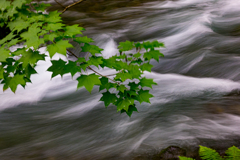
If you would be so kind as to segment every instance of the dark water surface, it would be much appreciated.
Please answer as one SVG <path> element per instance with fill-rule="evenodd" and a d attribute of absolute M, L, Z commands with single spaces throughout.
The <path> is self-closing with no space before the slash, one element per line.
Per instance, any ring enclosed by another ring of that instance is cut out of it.
<path fill-rule="evenodd" d="M 33 76 L 33 83 L 27 86 L 25 90 L 19 87 L 15 95 L 9 91 L 0 94 L 0 160 L 45 159 L 49 160 L 112 159 L 130 159 L 142 154 L 153 154 L 170 145 L 175 145 L 187 148 L 196 148 L 198 144 L 216 147 L 229 147 L 233 144 L 240 148 L 239 135 L 240 137 L 240 102 L 237 96 L 224 96 L 233 90 L 240 89 L 240 36 L 240 1 L 234 0 L 179 0 L 177 1 L 158 1 L 146 3 L 140 6 L 109 9 L 100 13 L 81 13 L 76 7 L 64 13 L 63 17 L 66 22 L 71 24 L 76 23 L 82 24 L 87 27 L 85 34 L 94 39 L 97 45 L 104 49 L 103 54 L 107 57 L 117 53 L 117 42 L 128 40 L 134 41 L 157 40 L 165 43 L 166 48 L 160 50 L 165 56 L 159 63 L 151 62 L 155 65 L 153 73 L 145 73 L 146 77 L 153 78 L 158 84 L 151 92 L 155 97 L 151 99 L 151 104 L 137 104 L 139 111 L 130 118 L 123 114 L 116 113 L 116 109 L 113 105 L 106 110 L 103 103 L 98 101 L 101 96 L 96 86 L 91 95 L 84 89 L 76 90 L 77 82 L 67 75 L 62 78 L 58 77 L 51 80 L 51 74 L 45 70 L 50 66 L 51 62 L 40 62 L 37 68 L 39 74 Z M 112 73 L 109 69 L 102 74 Z M 58 59 L 62 55 L 57 55 L 53 58 Z"/>

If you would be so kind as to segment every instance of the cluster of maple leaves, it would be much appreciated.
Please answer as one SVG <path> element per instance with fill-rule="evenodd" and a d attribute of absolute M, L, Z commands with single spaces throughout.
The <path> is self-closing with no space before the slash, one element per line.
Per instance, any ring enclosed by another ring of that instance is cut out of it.
<path fill-rule="evenodd" d="M 74 25 L 69 26 L 64 24 L 61 19 L 59 12 L 55 11 L 47 13 L 44 12 L 49 5 L 44 3 L 31 3 L 31 0 L 16 0 L 12 1 L 4 0 L 0 0 L 0 26 L 9 28 L 10 32 L 7 36 L 0 40 L 0 81 L 3 85 L 3 90 L 10 88 L 14 93 L 19 85 L 25 87 L 26 83 L 31 81 L 31 75 L 37 73 L 34 68 L 39 60 L 44 60 L 48 54 L 40 54 L 39 48 L 45 46 L 48 53 L 51 59 L 57 53 L 61 54 L 67 57 L 67 53 L 75 57 L 75 60 L 51 60 L 52 65 L 47 70 L 52 73 L 52 78 L 58 75 L 71 74 L 73 77 L 77 72 L 80 76 L 75 79 L 79 82 L 77 88 L 84 87 L 91 93 L 94 86 L 99 86 L 99 89 L 102 93 L 101 101 L 103 101 L 106 107 L 112 104 L 117 106 L 117 111 L 126 112 L 130 117 L 133 111 L 137 111 L 135 105 L 137 101 L 141 103 L 144 102 L 150 103 L 150 98 L 154 96 L 145 88 L 152 88 L 152 85 L 157 85 L 153 80 L 142 76 L 144 71 L 150 72 L 153 65 L 149 64 L 151 60 L 159 61 L 159 57 L 163 56 L 158 47 L 164 47 L 163 43 L 159 43 L 158 41 L 137 43 L 128 41 L 119 43 L 119 53 L 109 58 L 104 58 L 101 53 L 102 49 L 95 45 L 91 44 L 94 41 L 86 36 L 82 36 L 82 32 L 84 28 Z M 82 46 L 80 51 L 88 54 L 84 57 L 78 57 L 67 49 L 73 48 L 70 40 L 78 43 Z M 101 74 L 96 70 L 100 68 L 108 68 L 116 71 L 116 75 L 106 76 Z M 18 45 L 18 49 L 13 51 L 9 48 Z M 91 75 L 86 71 L 92 71 Z"/>

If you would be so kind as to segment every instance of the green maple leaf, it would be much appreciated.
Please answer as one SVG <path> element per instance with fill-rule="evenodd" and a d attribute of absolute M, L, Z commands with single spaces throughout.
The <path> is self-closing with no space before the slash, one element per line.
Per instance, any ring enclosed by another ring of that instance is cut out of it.
<path fill-rule="evenodd" d="M 101 60 L 104 58 L 100 57 L 97 57 L 93 56 L 91 57 L 90 58 L 88 62 L 89 65 L 93 65 L 97 67 L 104 62 Z"/>
<path fill-rule="evenodd" d="M 5 49 L 4 46 L 1 46 L 0 49 L 0 62 L 5 62 L 6 60 L 10 55 L 9 53 L 10 51 Z"/>
<path fill-rule="evenodd" d="M 57 36 L 58 38 L 58 35 L 56 33 L 52 32 L 52 33 L 44 35 L 44 40 L 47 41 L 52 41 L 52 43 Z"/>
<path fill-rule="evenodd" d="M 17 75 L 19 74 L 15 75 L 14 77 L 10 78 L 10 79 L 7 83 L 7 84 L 10 88 L 12 91 L 13 92 L 15 93 L 16 90 L 18 85 L 19 85 L 19 84 L 24 86 L 26 83 L 24 79 L 24 75 Z"/>
<path fill-rule="evenodd" d="M 66 31 L 64 33 L 65 36 L 70 36 L 71 37 L 78 34 L 82 34 L 82 32 L 81 32 L 83 29 L 83 27 L 78 27 L 78 24 L 77 24 L 70 26 L 66 26 Z"/>
<path fill-rule="evenodd" d="M 63 28 L 61 27 L 65 25 L 61 23 L 48 23 L 47 26 L 44 26 L 43 29 L 49 30 L 56 31 Z"/>
<path fill-rule="evenodd" d="M 13 39 L 9 42 L 8 42 L 7 46 L 10 47 L 17 44 L 19 41 L 18 39 Z"/>
<path fill-rule="evenodd" d="M 18 7 L 18 8 L 22 8 L 22 6 L 25 2 L 26 4 L 26 0 L 16 0 L 14 1 L 13 1 L 11 5 L 15 8 Z"/>
<path fill-rule="evenodd" d="M 51 76 L 52 78 L 58 75 L 59 75 L 63 76 L 66 72 L 65 71 L 65 66 L 66 62 L 61 59 L 57 60 L 53 60 L 51 61 L 52 65 L 53 66 L 51 66 L 46 70 L 52 72 L 52 76 Z"/>
<path fill-rule="evenodd" d="M 90 45 L 86 43 L 85 44 L 82 48 L 81 46 L 82 50 L 82 52 L 89 52 L 93 55 L 95 56 L 95 54 L 101 54 L 101 51 L 104 49 L 99 48 L 99 47 L 94 45 Z"/>
<path fill-rule="evenodd" d="M 157 83 L 152 80 L 154 79 L 148 79 L 144 77 L 145 78 L 140 79 L 139 85 L 143 87 L 145 86 L 151 88 L 152 88 L 152 85 L 157 85 Z"/>
<path fill-rule="evenodd" d="M 50 12 L 48 16 L 45 17 L 44 21 L 47 22 L 55 23 L 60 22 L 62 21 L 60 16 L 61 12 L 58 12 L 57 10 L 55 11 Z"/>
<path fill-rule="evenodd" d="M 30 79 L 30 78 L 32 74 L 36 74 L 37 73 L 35 69 L 29 64 L 28 65 L 25 69 L 25 72 L 24 72 L 26 76 L 26 77 Z"/>
<path fill-rule="evenodd" d="M 66 49 L 69 48 L 73 48 L 73 47 L 69 42 L 68 44 L 68 40 L 61 40 L 57 42 L 55 43 L 57 44 L 52 44 L 47 46 L 47 50 L 49 53 L 50 57 L 54 57 L 52 56 L 56 53 L 59 53 L 65 55 L 66 55 Z"/>
<path fill-rule="evenodd" d="M 155 40 L 156 41 L 151 42 L 153 47 L 165 47 L 164 44 Z"/>
<path fill-rule="evenodd" d="M 3 73 L 4 73 L 4 69 L 2 65 L 0 67 L 0 79 L 3 79 L 4 78 Z"/>
<path fill-rule="evenodd" d="M 124 93 L 124 90 L 128 88 L 124 87 L 126 86 L 121 84 L 120 86 L 117 86 L 117 90 L 122 91 L 120 92 Z"/>
<path fill-rule="evenodd" d="M 32 39 L 33 35 L 34 36 L 38 38 L 37 34 L 42 30 L 38 27 L 32 25 L 32 26 L 29 27 L 28 31 L 24 32 L 20 35 L 22 38 L 27 40 Z"/>
<path fill-rule="evenodd" d="M 30 23 L 29 22 L 24 20 L 20 17 L 17 18 L 17 19 L 13 21 L 8 23 L 8 27 L 12 30 L 14 31 L 17 30 L 17 32 L 18 32 L 29 27 L 30 25 Z"/>
<path fill-rule="evenodd" d="M 131 116 L 134 111 L 137 112 L 138 112 L 137 107 L 136 109 L 135 105 L 130 105 L 128 109 L 128 111 L 127 111 L 123 109 L 122 108 L 121 113 L 124 113 L 125 112 L 130 118 Z"/>
<path fill-rule="evenodd" d="M 128 51 L 132 49 L 133 49 L 134 45 L 134 43 L 129 41 L 125 41 L 127 42 L 120 42 L 118 48 L 120 49 L 118 50 L 122 52 L 123 51 Z"/>
<path fill-rule="evenodd" d="M 145 102 L 150 103 L 150 100 L 148 100 L 154 96 L 148 92 L 150 91 L 148 90 L 144 90 L 140 89 L 142 90 L 138 91 L 138 97 L 137 98 L 141 105 L 142 102 Z"/>
<path fill-rule="evenodd" d="M 140 70 L 138 65 L 129 65 L 128 69 L 130 74 L 131 74 L 132 78 L 137 78 L 138 79 L 141 75 L 142 74 Z"/>
<path fill-rule="evenodd" d="M 33 35 L 35 36 L 30 37 L 30 39 L 28 39 L 25 43 L 26 46 L 27 44 L 27 47 L 33 47 L 34 49 L 38 49 L 40 45 L 44 43 L 44 42 L 43 38 L 38 38 L 40 37 Z"/>
<path fill-rule="evenodd" d="M 79 43 L 86 43 L 95 42 L 90 38 L 89 38 L 86 36 L 82 37 L 79 37 L 75 38 L 74 42 L 75 41 Z"/>
<path fill-rule="evenodd" d="M 118 111 L 119 111 L 123 110 L 128 111 L 129 107 L 129 106 L 134 104 L 134 99 L 133 99 L 129 97 L 130 98 L 120 99 L 116 102 L 117 110 Z"/>
<path fill-rule="evenodd" d="M 39 52 L 38 51 L 34 51 L 34 52 L 31 50 L 26 51 L 22 50 L 22 57 L 18 60 L 21 62 L 23 62 L 23 68 L 25 68 L 29 65 L 27 64 L 31 64 L 33 66 L 40 60 L 45 60 L 45 55 L 43 54 L 39 54 Z"/>
<path fill-rule="evenodd" d="M 2 0 L 0 2 L 0 9 L 2 12 L 6 9 L 11 6 L 10 1 Z"/>
<path fill-rule="evenodd" d="M 132 79 L 132 75 L 131 74 L 126 72 L 126 73 L 119 72 L 121 73 L 117 73 L 115 78 L 113 79 L 117 79 L 115 80 L 120 79 L 122 80 L 123 83 L 126 79 Z"/>
<path fill-rule="evenodd" d="M 153 66 L 154 65 L 152 65 L 148 63 L 144 63 L 144 64 L 140 66 L 141 70 L 143 71 L 147 71 L 151 72 L 151 70 Z"/>
<path fill-rule="evenodd" d="M 133 57 L 137 58 L 141 57 L 142 54 L 138 52 L 139 53 L 134 54 Z"/>
<path fill-rule="evenodd" d="M 127 85 L 130 86 L 131 91 L 132 90 L 139 90 L 138 86 L 139 88 L 139 84 L 136 84 L 135 82 L 131 82 Z"/>
<path fill-rule="evenodd" d="M 85 63 L 80 64 L 80 66 L 85 72 L 86 70 L 86 69 L 89 65 L 89 64 L 85 62 Z"/>
<path fill-rule="evenodd" d="M 142 44 L 139 42 L 138 42 L 134 44 L 137 50 L 142 48 Z"/>
<path fill-rule="evenodd" d="M 36 11 L 45 11 L 47 7 L 50 7 L 52 5 L 50 4 L 40 3 L 42 4 L 37 4 L 39 5 L 35 7 Z"/>
<path fill-rule="evenodd" d="M 103 94 L 103 95 L 100 100 L 101 101 L 103 101 L 106 107 L 110 105 L 112 102 L 114 104 L 117 99 L 117 96 L 116 95 L 111 93 L 108 91 L 101 94 Z"/>
<path fill-rule="evenodd" d="M 116 88 L 117 86 L 117 84 L 108 82 L 108 78 L 104 77 L 103 77 L 100 79 L 101 83 L 99 90 L 100 91 L 104 89 L 110 90 L 108 89 L 112 88 Z"/>
<path fill-rule="evenodd" d="M 9 33 L 5 38 L 3 38 L 0 42 L 0 44 L 2 44 L 9 40 L 10 40 L 16 36 L 12 33 L 14 32 Z"/>
<path fill-rule="evenodd" d="M 145 58 L 149 60 L 153 59 L 152 58 L 159 62 L 159 56 L 163 57 L 164 55 L 162 53 L 161 54 L 159 50 L 151 50 L 151 51 L 144 53 L 143 58 Z"/>
<path fill-rule="evenodd" d="M 101 85 L 101 81 L 99 79 L 100 76 L 99 76 L 95 74 L 91 74 L 89 75 L 81 75 L 81 76 L 77 78 L 78 84 L 77 88 L 79 88 L 83 86 L 91 93 L 92 90 L 94 85 Z"/>
<path fill-rule="evenodd" d="M 67 65 L 65 67 L 65 72 L 67 73 L 71 73 L 72 77 L 78 72 L 81 72 L 81 67 L 77 65 L 77 62 L 69 61 Z"/>

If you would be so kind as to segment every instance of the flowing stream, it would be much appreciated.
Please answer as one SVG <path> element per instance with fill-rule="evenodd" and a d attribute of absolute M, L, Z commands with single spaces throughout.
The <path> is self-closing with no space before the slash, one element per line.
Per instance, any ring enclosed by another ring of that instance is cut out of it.
<path fill-rule="evenodd" d="M 51 65 L 49 60 L 40 62 L 36 68 L 39 74 L 32 76 L 32 84 L 27 85 L 26 89 L 19 87 L 15 94 L 8 90 L 0 93 L 0 160 L 40 159 L 55 160 L 75 160 L 90 159 L 94 160 L 111 159 L 131 159 L 139 155 L 150 155 L 157 152 L 166 147 L 172 145 L 193 149 L 199 144 L 214 147 L 229 147 L 233 144 L 240 148 L 240 96 L 224 96 L 235 90 L 240 89 L 240 9 L 240 0 L 171 0 L 150 2 L 138 7 L 127 7 L 106 11 L 98 17 L 87 17 L 79 19 L 83 14 L 75 9 L 67 11 L 62 17 L 69 23 L 92 23 L 86 27 L 84 34 L 94 39 L 97 45 L 104 49 L 103 55 L 107 57 L 117 53 L 117 44 L 124 40 L 139 41 L 156 40 L 164 42 L 166 47 L 161 49 L 165 57 L 160 59 L 159 63 L 153 61 L 154 67 L 152 73 L 146 72 L 145 76 L 153 79 L 159 84 L 150 91 L 155 97 L 151 99 L 151 104 L 143 103 L 137 105 L 139 113 L 134 112 L 131 118 L 124 114 L 116 113 L 116 107 L 112 106 L 105 108 L 103 102 L 98 101 L 101 96 L 96 86 L 90 95 L 84 88 L 76 90 L 77 81 L 73 80 L 70 75 L 66 75 L 62 78 L 59 76 L 51 80 L 51 73 L 45 70 Z M 54 59 L 63 58 L 59 54 Z M 109 74 L 110 71 L 106 70 L 102 73 Z"/>

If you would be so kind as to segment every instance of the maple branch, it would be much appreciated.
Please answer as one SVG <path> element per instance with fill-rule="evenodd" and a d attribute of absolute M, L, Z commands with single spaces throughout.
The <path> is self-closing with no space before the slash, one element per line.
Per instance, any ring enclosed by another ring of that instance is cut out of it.
<path fill-rule="evenodd" d="M 54 1 L 57 3 L 64 8 L 66 7 L 64 6 L 56 0 Z"/>
<path fill-rule="evenodd" d="M 74 3 L 66 7 L 65 8 L 62 12 L 63 13 L 69 8 L 73 6 L 82 2 L 84 0 L 80 0 L 80 1 Z"/>
<path fill-rule="evenodd" d="M 108 77 L 101 74 L 93 69 L 89 66 L 87 68 L 91 70 L 101 76 L 107 78 L 112 81 L 118 84 L 120 83 Z M 78 56 L 73 53 L 73 52 L 68 49 L 66 50 L 71 53 L 74 57 L 79 58 Z"/>

